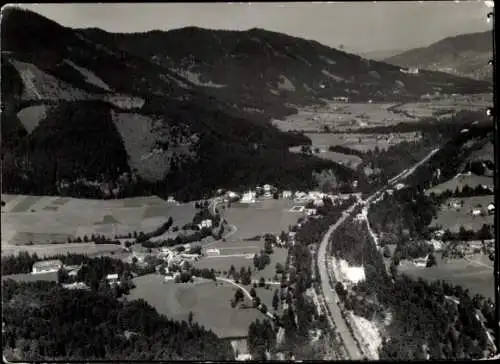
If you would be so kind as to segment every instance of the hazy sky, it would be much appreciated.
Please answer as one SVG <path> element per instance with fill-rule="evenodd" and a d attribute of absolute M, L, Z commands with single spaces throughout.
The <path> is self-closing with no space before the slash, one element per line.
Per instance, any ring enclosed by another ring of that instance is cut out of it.
<path fill-rule="evenodd" d="M 161 3 L 137 4 L 132 3 L 84 4 L 19 4 L 19 6 L 35 11 L 66 26 L 73 27 L 96 27 L 113 32 L 140 32 L 153 29 L 168 30 L 192 25 L 206 28 L 243 30 L 255 27 L 286 33 L 295 36 L 316 40 L 323 44 L 335 47 L 342 45 L 347 49 L 359 52 L 379 50 L 406 49 L 428 45 L 445 37 L 466 33 L 490 30 L 492 26 L 486 22 L 486 15 L 489 10 L 483 1 L 407 1 L 403 2 L 287 3 Z"/>

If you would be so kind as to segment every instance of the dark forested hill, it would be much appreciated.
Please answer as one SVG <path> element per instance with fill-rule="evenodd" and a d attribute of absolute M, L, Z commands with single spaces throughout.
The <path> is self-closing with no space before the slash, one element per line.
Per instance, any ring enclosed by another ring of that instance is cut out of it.
<path fill-rule="evenodd" d="M 406 67 L 415 67 L 445 72 L 456 75 L 482 80 L 492 81 L 492 66 L 488 64 L 488 61 L 493 58 L 493 40 L 491 31 L 476 33 L 466 34 L 453 37 L 449 37 L 425 47 L 409 50 L 400 54 L 384 59 L 384 62 Z"/>
<path fill-rule="evenodd" d="M 220 340 L 215 334 L 194 323 L 172 321 L 160 315 L 144 301 L 121 302 L 109 295 L 81 290 L 76 291 L 61 289 L 51 282 L 18 283 L 12 280 L 2 281 L 3 334 L 2 344 L 3 354 L 10 360 L 33 361 L 45 360 L 145 360 L 149 361 L 160 360 L 212 360 L 221 361 L 235 359 L 229 342 Z"/>

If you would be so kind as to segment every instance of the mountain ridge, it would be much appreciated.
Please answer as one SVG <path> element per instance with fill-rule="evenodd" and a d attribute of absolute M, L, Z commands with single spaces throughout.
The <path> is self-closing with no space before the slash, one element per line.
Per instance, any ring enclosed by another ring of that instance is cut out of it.
<path fill-rule="evenodd" d="M 431 70 L 447 72 L 451 74 L 467 77 L 480 80 L 492 80 L 492 67 L 487 63 L 493 57 L 492 38 L 491 31 L 480 32 L 458 35 L 445 38 L 426 47 L 419 47 L 385 59 L 383 61 L 405 67 L 432 69 Z"/>
<path fill-rule="evenodd" d="M 61 26 L 33 12 L 11 8 L 4 11 L 2 22 L 2 74 L 10 74 L 2 79 L 2 94 L 4 109 L 2 113 L 2 172 L 4 192 L 36 194 L 66 194 L 87 197 L 111 197 L 109 190 L 119 190 L 118 196 L 154 193 L 166 198 L 171 193 L 181 200 L 196 199 L 218 187 L 235 188 L 276 181 L 284 186 L 305 188 L 313 183 L 312 171 L 329 168 L 338 172 L 343 180 L 350 179 L 354 172 L 335 163 L 308 156 L 297 156 L 287 152 L 290 146 L 310 143 L 309 139 L 301 135 L 283 132 L 257 118 L 245 118 L 240 114 L 230 112 L 230 105 L 208 94 L 201 88 L 170 69 L 115 48 L 104 39 L 94 41 L 79 32 Z M 54 159 L 48 151 L 57 151 Z"/>

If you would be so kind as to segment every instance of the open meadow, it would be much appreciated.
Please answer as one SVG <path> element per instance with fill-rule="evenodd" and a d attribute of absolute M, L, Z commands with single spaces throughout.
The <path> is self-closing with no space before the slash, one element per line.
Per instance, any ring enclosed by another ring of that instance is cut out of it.
<path fill-rule="evenodd" d="M 487 297 L 495 299 L 494 290 L 493 263 L 485 255 L 477 255 L 464 259 L 452 259 L 443 261 L 439 254 L 436 255 L 437 265 L 429 268 L 416 266 L 411 264 L 401 264 L 398 269 L 400 273 L 403 273 L 411 277 L 416 278 L 420 277 L 426 281 L 443 280 L 455 285 L 461 285 L 464 289 L 468 289 L 472 295 L 479 293 Z"/>
<path fill-rule="evenodd" d="M 444 192 L 447 190 L 454 192 L 457 188 L 460 190 L 466 185 L 472 188 L 474 188 L 480 185 L 484 185 L 492 187 L 494 186 L 494 181 L 493 177 L 474 175 L 476 174 L 460 174 L 454 178 L 433 187 L 429 189 L 424 192 L 428 195 L 433 192 L 437 194 Z"/>
<path fill-rule="evenodd" d="M 257 319 L 264 320 L 264 315 L 256 309 L 250 308 L 231 307 L 230 302 L 238 288 L 228 283 L 202 280 L 191 283 L 177 284 L 172 281 L 165 282 L 163 275 L 151 274 L 145 276 L 134 278 L 135 287 L 126 299 L 143 299 L 155 308 L 159 313 L 176 320 L 188 320 L 189 312 L 193 312 L 193 320 L 207 328 L 213 330 L 220 338 L 237 337 L 247 337 L 249 324 Z M 245 298 L 245 303 L 251 305 L 250 299 Z"/>
<path fill-rule="evenodd" d="M 440 227 L 444 229 L 448 229 L 453 232 L 458 232 L 461 226 L 468 230 L 478 231 L 484 224 L 494 224 L 494 215 L 488 215 L 486 207 L 490 202 L 494 202 L 494 195 L 489 196 L 481 196 L 458 198 L 452 198 L 446 201 L 441 207 L 435 219 L 431 222 L 431 226 Z M 448 202 L 450 201 L 463 202 L 463 206 L 459 208 L 448 207 Z M 472 209 L 478 209 L 484 212 L 484 216 L 474 216 L 470 213 Z"/>
<path fill-rule="evenodd" d="M 490 106 L 492 101 L 492 94 L 479 94 L 475 95 L 465 95 L 445 96 L 431 100 L 423 100 L 418 102 L 404 103 L 385 102 L 383 103 L 337 102 L 329 100 L 324 100 L 327 105 L 298 108 L 298 114 L 290 115 L 283 119 L 276 119 L 272 122 L 279 128 L 286 131 L 293 130 L 301 130 L 308 132 L 324 131 L 326 127 L 332 130 L 344 131 L 350 129 L 369 127 L 393 125 L 401 122 L 410 123 L 426 117 L 434 117 L 438 118 L 448 117 L 461 110 L 482 110 Z"/>
<path fill-rule="evenodd" d="M 2 200 L 7 203 L 2 209 L 1 221 L 2 225 L 2 250 L 5 245 L 17 245 L 32 242 L 36 245 L 49 243 L 53 241 L 66 242 L 69 237 L 81 237 L 95 234 L 103 235 L 112 238 L 116 235 L 121 235 L 139 231 L 147 232 L 152 231 L 172 217 L 174 221 L 174 226 L 181 226 L 191 221 L 196 211 L 192 204 L 175 205 L 166 202 L 155 196 L 109 200 L 98 200 L 45 196 L 2 195 Z"/>
<path fill-rule="evenodd" d="M 290 209 L 297 204 L 290 200 L 286 199 L 274 200 L 276 199 L 260 200 L 253 204 L 240 204 L 238 203 L 232 204 L 230 208 L 225 211 L 224 215 L 229 224 L 236 225 L 237 231 L 227 240 L 234 241 L 241 240 L 268 233 L 275 234 L 279 234 L 282 230 L 287 231 L 289 226 L 295 224 L 300 217 L 305 215 L 300 212 L 291 212 Z"/>

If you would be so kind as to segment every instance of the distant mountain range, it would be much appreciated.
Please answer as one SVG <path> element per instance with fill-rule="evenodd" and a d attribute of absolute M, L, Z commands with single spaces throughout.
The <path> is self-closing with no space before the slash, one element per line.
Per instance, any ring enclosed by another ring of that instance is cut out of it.
<path fill-rule="evenodd" d="M 282 132 L 271 125 L 270 120 L 295 112 L 297 107 L 320 103 L 337 96 L 345 96 L 355 100 L 411 100 L 429 92 L 456 93 L 484 92 L 491 89 L 491 84 L 425 70 L 417 75 L 402 73 L 398 67 L 332 49 L 315 42 L 257 29 L 242 32 L 206 30 L 192 27 L 166 32 L 155 31 L 138 34 L 111 34 L 98 29 L 74 29 L 66 28 L 33 12 L 12 8 L 4 9 L 1 27 L 2 65 L 2 172 L 4 192 L 44 194 L 60 194 L 63 184 L 68 194 L 82 194 L 73 187 L 76 181 L 85 181 L 86 194 L 95 195 L 90 179 L 113 185 L 125 174 L 131 174 L 140 181 L 126 193 L 135 194 L 153 193 L 163 196 L 174 194 L 181 199 L 198 198 L 218 187 L 239 188 L 267 182 L 290 188 L 305 188 L 313 184 L 312 171 L 328 168 L 336 172 L 339 182 L 362 178 L 346 167 L 313 157 L 288 153 L 289 146 L 308 144 L 310 140 L 303 135 Z"/>
<path fill-rule="evenodd" d="M 384 62 L 405 67 L 420 68 L 449 73 L 454 75 L 492 82 L 492 66 L 488 64 L 488 61 L 493 58 L 493 40 L 491 31 L 477 33 L 467 34 L 446 38 L 427 47 L 413 49 L 394 56 L 383 59 Z"/>

